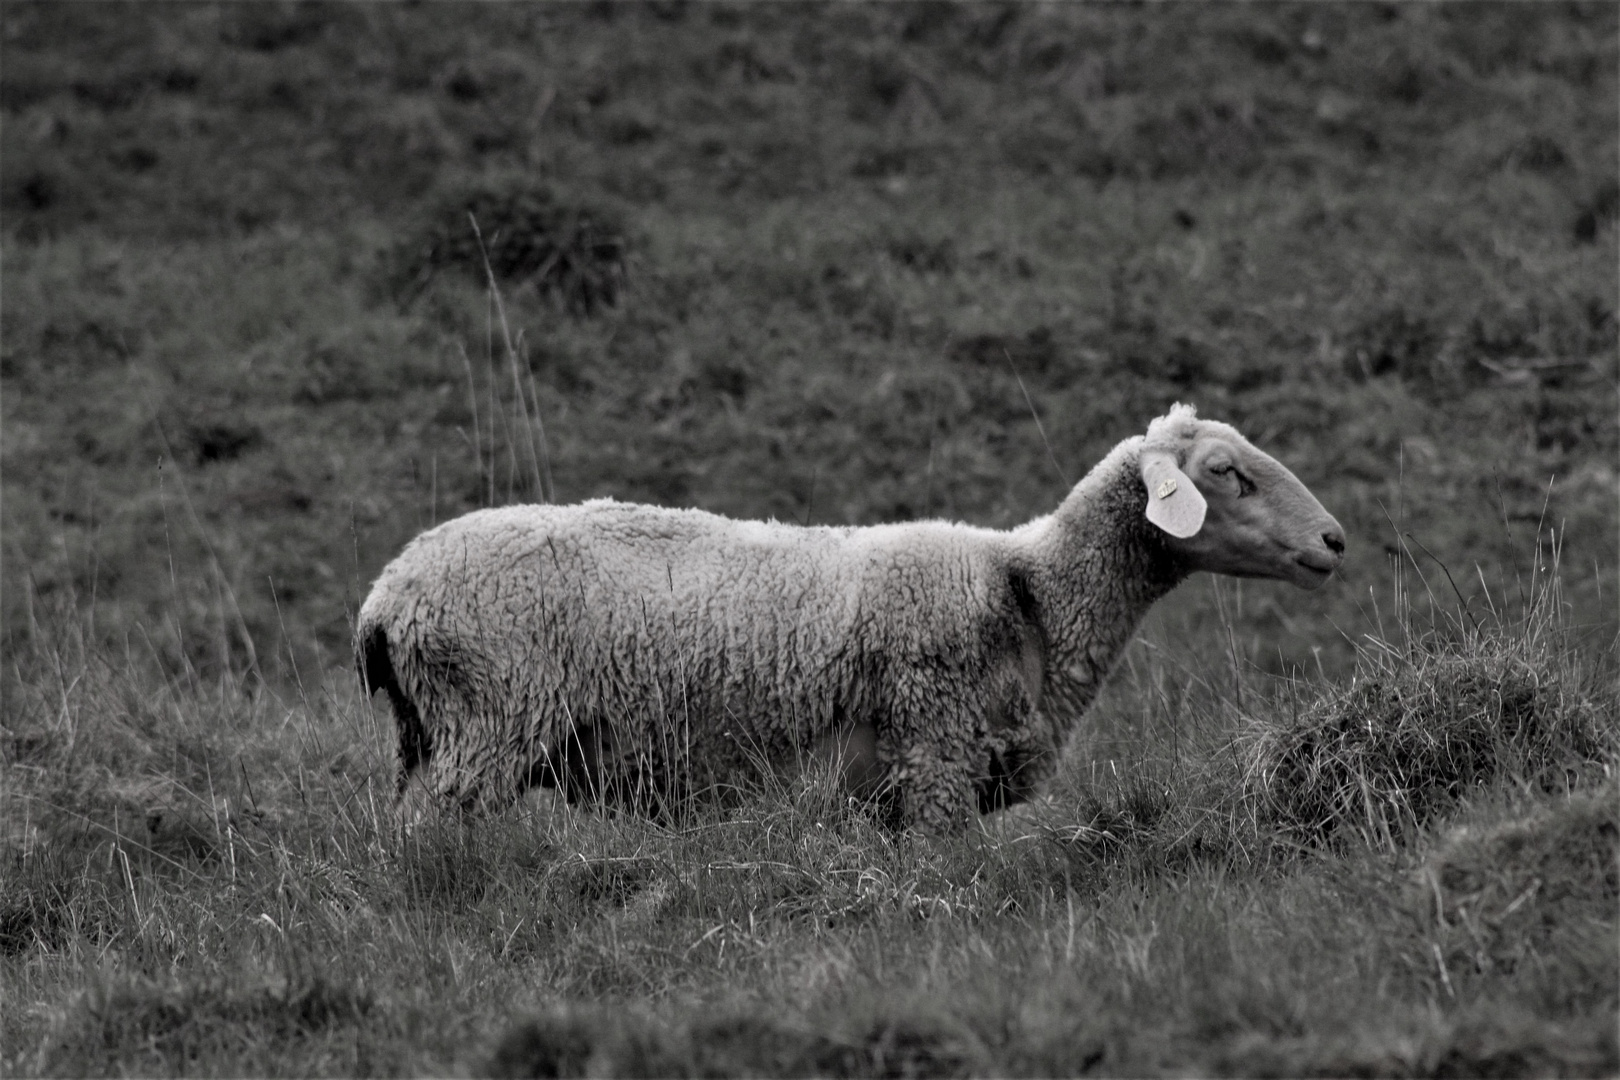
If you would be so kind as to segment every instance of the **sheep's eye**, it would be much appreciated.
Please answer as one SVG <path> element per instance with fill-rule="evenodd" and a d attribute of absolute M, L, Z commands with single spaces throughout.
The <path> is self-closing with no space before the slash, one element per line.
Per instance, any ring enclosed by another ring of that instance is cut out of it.
<path fill-rule="evenodd" d="M 1242 497 L 1253 493 L 1255 489 L 1254 483 L 1231 464 L 1221 464 L 1210 467 L 1210 472 L 1215 475 L 1222 476 L 1232 475 L 1236 478 L 1239 490 L 1237 496 Z"/>

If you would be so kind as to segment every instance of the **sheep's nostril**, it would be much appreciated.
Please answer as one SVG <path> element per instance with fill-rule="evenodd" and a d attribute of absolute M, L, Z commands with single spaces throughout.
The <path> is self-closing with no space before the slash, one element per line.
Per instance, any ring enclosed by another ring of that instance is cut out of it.
<path fill-rule="evenodd" d="M 1322 533 L 1322 539 L 1325 544 L 1334 554 L 1342 556 L 1345 550 L 1345 541 L 1342 533 L 1336 529 Z"/>

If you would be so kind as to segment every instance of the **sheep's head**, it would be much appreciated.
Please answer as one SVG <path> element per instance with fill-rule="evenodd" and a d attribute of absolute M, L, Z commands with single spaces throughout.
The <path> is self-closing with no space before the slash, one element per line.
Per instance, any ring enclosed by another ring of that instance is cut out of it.
<path fill-rule="evenodd" d="M 1285 580 L 1310 590 L 1323 584 L 1342 561 L 1345 544 L 1342 527 L 1284 465 L 1256 448 L 1228 424 L 1198 419 L 1191 406 L 1175 405 L 1168 415 L 1153 421 L 1141 446 L 1140 469 L 1148 496 L 1146 518 L 1165 533 L 1168 546 L 1194 570 Z"/>

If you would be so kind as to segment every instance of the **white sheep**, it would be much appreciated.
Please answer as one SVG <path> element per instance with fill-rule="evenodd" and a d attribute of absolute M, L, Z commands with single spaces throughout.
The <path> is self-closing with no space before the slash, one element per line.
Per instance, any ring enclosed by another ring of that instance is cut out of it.
<path fill-rule="evenodd" d="M 650 812 L 698 793 L 733 789 L 763 769 L 787 770 L 817 755 L 838 755 L 850 790 L 873 797 L 890 822 L 939 832 L 960 827 L 972 814 L 1023 801 L 1052 769 L 1064 739 L 1093 700 L 1148 607 L 1195 570 L 1280 579 L 1311 589 L 1324 583 L 1343 558 L 1342 528 L 1287 469 L 1226 426 L 1178 404 L 1140 435 L 1122 442 L 1076 486 L 1055 512 L 1007 532 L 938 521 L 859 527 L 801 527 L 599 499 L 575 505 L 525 505 L 473 512 L 422 534 L 383 570 L 358 615 L 357 658 L 365 688 L 386 690 L 399 728 L 399 786 L 469 809 L 502 807 L 533 783 L 559 787 L 570 801 L 600 801 Z"/>

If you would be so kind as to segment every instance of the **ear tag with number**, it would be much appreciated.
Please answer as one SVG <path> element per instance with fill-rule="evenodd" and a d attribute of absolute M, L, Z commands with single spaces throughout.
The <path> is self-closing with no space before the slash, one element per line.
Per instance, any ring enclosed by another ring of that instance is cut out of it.
<path fill-rule="evenodd" d="M 1146 516 L 1150 522 L 1171 536 L 1184 539 L 1197 534 L 1201 528 L 1207 511 L 1207 503 L 1192 481 L 1179 469 L 1171 455 L 1163 452 L 1151 451 L 1142 453 L 1141 474 L 1150 496 L 1147 502 Z"/>

